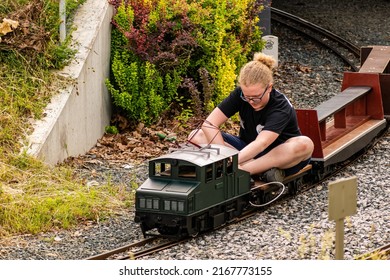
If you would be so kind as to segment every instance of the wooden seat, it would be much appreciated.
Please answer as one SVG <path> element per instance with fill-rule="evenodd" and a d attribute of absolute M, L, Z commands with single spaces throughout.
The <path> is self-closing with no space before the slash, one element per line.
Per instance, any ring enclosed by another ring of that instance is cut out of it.
<path fill-rule="evenodd" d="M 302 174 L 307 172 L 312 169 L 312 165 L 311 164 L 307 164 L 306 166 L 302 168 L 299 172 L 296 173 L 291 175 L 284 178 L 283 183 L 287 183 L 298 177 L 300 177 Z"/>
<path fill-rule="evenodd" d="M 337 94 L 327 101 L 326 101 L 315 108 L 317 110 L 318 118 L 319 122 L 325 121 L 327 117 L 337 113 L 342 110 L 350 104 L 368 93 L 371 89 L 371 87 L 350 87 L 338 94 Z"/>
<path fill-rule="evenodd" d="M 312 156 L 313 162 L 319 163 L 316 166 L 326 167 L 343 161 L 358 152 L 372 141 L 386 126 L 386 121 L 384 118 L 385 111 L 390 115 L 389 89 L 390 79 L 388 74 L 390 71 L 390 47 L 386 46 L 376 46 L 372 47 L 366 47 L 361 49 L 361 57 L 362 65 L 358 73 L 354 72 L 344 72 L 344 76 L 342 84 L 342 92 L 336 95 L 314 109 L 296 109 L 299 124 L 302 134 L 307 136 L 314 142 L 314 150 Z"/>
<path fill-rule="evenodd" d="M 361 48 L 361 67 L 358 73 L 376 73 L 379 75 L 381 91 L 383 103 L 384 114 L 386 118 L 390 118 L 390 55 L 390 46 L 367 46 Z"/>
<path fill-rule="evenodd" d="M 349 87 L 343 91 L 317 107 L 314 109 L 317 111 L 321 140 L 326 147 L 328 142 L 332 142 L 340 136 L 348 132 L 347 130 L 357 126 L 361 123 L 367 120 L 366 103 L 365 96 L 372 89 L 369 87 Z M 333 121 L 329 125 L 327 122 L 328 117 L 333 117 Z"/>

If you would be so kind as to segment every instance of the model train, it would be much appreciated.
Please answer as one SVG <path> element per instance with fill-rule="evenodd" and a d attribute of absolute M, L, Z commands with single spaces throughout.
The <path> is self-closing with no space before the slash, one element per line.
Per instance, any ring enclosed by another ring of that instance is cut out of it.
<path fill-rule="evenodd" d="M 135 205 L 135 221 L 140 224 L 143 234 L 147 235 L 156 229 L 160 235 L 178 237 L 197 234 L 204 231 L 216 228 L 238 217 L 249 208 L 268 204 L 275 199 L 275 195 L 294 194 L 307 182 L 313 183 L 328 175 L 338 165 L 368 147 L 378 135 L 388 128 L 390 113 L 390 47 L 376 46 L 361 48 L 362 65 L 359 72 L 345 72 L 341 92 L 314 109 L 296 110 L 301 131 L 313 140 L 315 146 L 311 162 L 299 172 L 284 179 L 283 184 L 272 183 L 268 184 L 258 181 L 253 182 L 249 173 L 239 169 L 238 160 L 238 151 L 225 146 L 212 144 L 199 147 L 188 145 L 149 161 L 149 178 L 136 190 Z"/>

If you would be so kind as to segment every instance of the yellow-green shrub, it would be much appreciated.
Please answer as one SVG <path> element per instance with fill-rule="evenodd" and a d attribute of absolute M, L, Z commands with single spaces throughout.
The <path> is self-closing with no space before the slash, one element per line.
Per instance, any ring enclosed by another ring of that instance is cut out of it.
<path fill-rule="evenodd" d="M 191 103 L 193 112 L 207 113 L 234 88 L 238 70 L 254 53 L 262 49 L 261 32 L 258 26 L 258 14 L 262 8 L 261 1 L 249 0 L 186 0 L 135 0 L 131 1 L 114 0 L 110 1 L 117 9 L 113 22 L 114 28 L 112 35 L 112 77 L 107 83 L 115 104 L 131 121 L 151 123 L 164 112 L 173 108 L 179 113 Z"/>

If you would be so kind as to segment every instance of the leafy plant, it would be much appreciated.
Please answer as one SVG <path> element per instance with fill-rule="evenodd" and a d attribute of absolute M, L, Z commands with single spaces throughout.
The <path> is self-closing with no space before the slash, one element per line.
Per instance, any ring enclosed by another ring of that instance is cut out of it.
<path fill-rule="evenodd" d="M 198 1 L 188 0 L 112 0 L 109 2 L 117 8 L 113 20 L 114 29 L 112 35 L 112 76 L 107 85 L 113 97 L 114 103 L 134 123 L 141 121 L 149 124 L 157 120 L 162 113 L 169 110 L 180 116 L 182 109 L 187 116 L 191 109 L 198 118 L 208 112 L 234 88 L 238 70 L 254 53 L 262 49 L 261 32 L 257 25 L 259 12 L 262 8 L 261 1 L 249 0 L 236 0 L 232 1 L 220 0 L 215 1 L 205 0 Z"/>
<path fill-rule="evenodd" d="M 119 132 L 118 128 L 115 126 L 106 126 L 105 128 L 105 132 L 109 134 L 118 134 Z"/>

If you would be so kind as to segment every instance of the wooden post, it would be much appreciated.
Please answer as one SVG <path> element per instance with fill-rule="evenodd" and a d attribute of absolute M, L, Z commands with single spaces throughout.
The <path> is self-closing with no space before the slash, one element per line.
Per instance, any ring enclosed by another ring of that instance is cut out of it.
<path fill-rule="evenodd" d="M 344 257 L 344 218 L 342 219 L 336 220 L 336 230 L 335 245 L 336 253 L 335 251 L 335 256 L 337 260 L 342 260 Z"/>
<path fill-rule="evenodd" d="M 344 218 L 348 216 L 352 215 L 356 213 L 357 206 L 357 176 L 352 177 L 347 179 L 341 179 L 336 181 L 329 184 L 329 191 L 328 195 L 329 205 L 329 220 L 332 220 L 336 222 L 336 236 L 335 245 L 336 249 L 335 256 L 337 260 L 342 260 L 344 256 Z"/>

